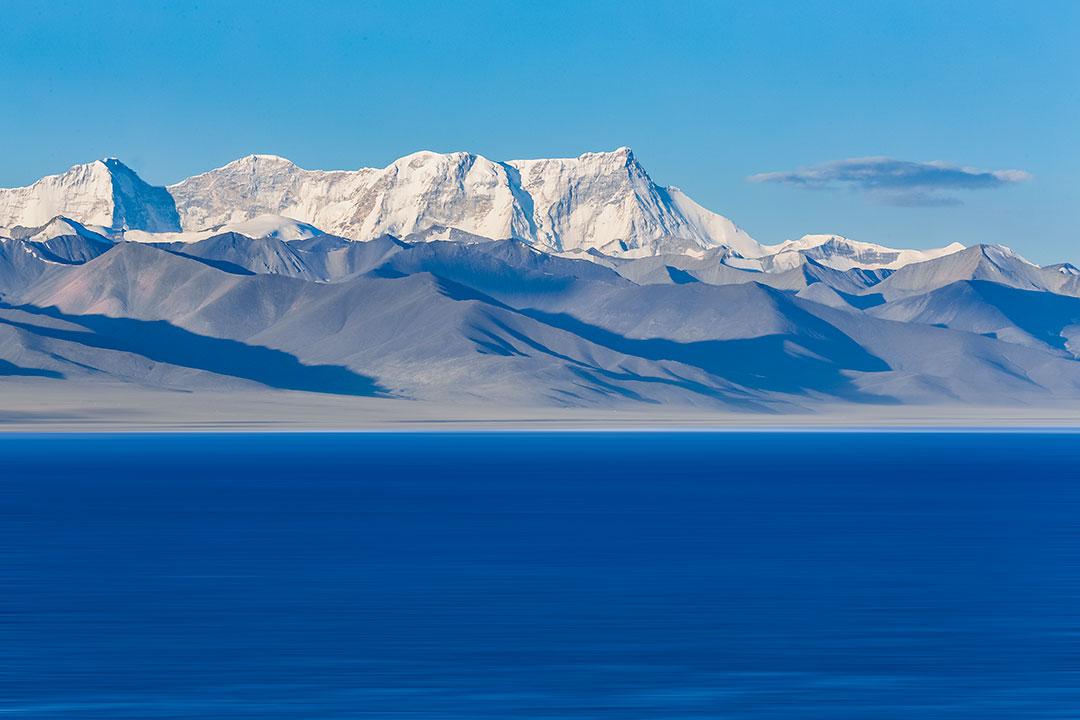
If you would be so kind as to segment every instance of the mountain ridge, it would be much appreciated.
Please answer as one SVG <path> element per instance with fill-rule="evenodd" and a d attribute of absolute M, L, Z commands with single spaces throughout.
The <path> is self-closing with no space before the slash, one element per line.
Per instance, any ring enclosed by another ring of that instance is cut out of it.
<path fill-rule="evenodd" d="M 49 257 L 44 241 L 0 240 L 0 365 L 18 369 L 0 377 L 0 385 L 17 382 L 122 383 L 195 392 L 259 385 L 340 393 L 364 377 L 388 397 L 446 402 L 571 406 L 673 405 L 771 412 L 803 412 L 830 404 L 994 403 L 1035 406 L 1080 399 L 1080 298 L 983 280 L 978 257 L 998 256 L 1001 273 L 1019 258 L 977 246 L 958 259 L 948 256 L 927 261 L 915 276 L 930 278 L 925 294 L 880 292 L 895 272 L 837 271 L 806 257 L 804 265 L 778 274 L 736 269 L 710 276 L 684 257 L 690 282 L 676 274 L 649 276 L 628 269 L 644 263 L 666 269 L 671 258 L 628 258 L 613 266 L 543 252 L 521 241 L 407 243 L 389 236 L 363 243 L 326 235 L 292 241 L 227 233 L 193 243 L 110 243 L 66 236 Z M 294 378 L 237 365 L 238 358 L 263 356 L 235 344 L 271 350 L 274 367 L 293 368 Z M 233 360 L 218 365 L 199 354 L 217 346 Z M 325 386 L 311 383 L 326 374 L 337 379 Z M 1055 269 L 1039 269 L 1048 278 L 1064 276 Z"/>
<path fill-rule="evenodd" d="M 570 158 L 498 162 L 467 153 L 413 153 L 381 169 L 309 172 L 278 156 L 252 155 L 167 188 L 152 188 L 118 160 L 90 163 L 14 191 L 0 191 L 0 280 L 0 389 L 117 387 L 183 393 L 287 391 L 504 407 L 673 407 L 802 414 L 833 406 L 949 405 L 1071 407 L 1080 405 L 1080 272 L 1067 262 L 1039 267 L 1002 245 L 899 250 L 834 235 L 810 235 L 773 246 L 759 245 L 727 219 L 697 205 L 676 188 L 656 185 L 628 148 Z"/>
<path fill-rule="evenodd" d="M 67 172 L 46 176 L 27 187 L 0 189 L 0 227 L 32 227 L 45 225 L 58 216 L 69 217 L 86 225 L 100 226 L 115 231 L 134 229 L 152 232 L 180 231 L 180 221 L 173 199 L 166 189 L 149 185 L 132 170 L 114 157 L 73 166 Z"/>
<path fill-rule="evenodd" d="M 832 235 L 828 242 L 808 243 L 810 236 L 772 246 L 761 245 L 728 218 L 702 207 L 676 186 L 657 186 L 628 146 L 613 151 L 584 153 L 576 157 L 494 161 L 473 153 L 420 151 L 401 157 L 385 167 L 350 170 L 307 170 L 278 155 L 251 154 L 165 187 L 150 186 L 126 165 L 112 158 L 76 166 L 25 187 L 0 190 L 0 235 L 15 236 L 20 227 L 41 227 L 59 215 L 114 238 L 149 242 L 196 241 L 230 230 L 251 234 L 251 223 L 263 221 L 263 236 L 277 235 L 291 239 L 325 233 L 354 240 L 370 240 L 387 234 L 412 239 L 523 240 L 547 252 L 589 255 L 593 252 L 629 258 L 674 254 L 696 256 L 724 247 L 756 269 L 798 264 L 791 254 L 807 255 L 843 271 L 855 267 L 890 269 L 955 250 L 955 246 L 931 251 L 896 250 Z"/>

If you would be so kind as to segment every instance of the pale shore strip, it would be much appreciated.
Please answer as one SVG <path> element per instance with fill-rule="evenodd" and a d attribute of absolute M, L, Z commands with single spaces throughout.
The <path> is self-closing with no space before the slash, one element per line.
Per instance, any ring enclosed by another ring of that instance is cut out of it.
<path fill-rule="evenodd" d="M 812 411 L 778 414 L 728 412 L 692 407 L 634 405 L 608 409 L 586 408 L 511 407 L 494 404 L 435 403 L 396 399 L 359 398 L 273 390 L 243 390 L 186 392 L 136 388 L 130 385 L 105 383 L 77 385 L 46 380 L 5 381 L 0 381 L 0 433 L 99 432 L 461 431 L 472 430 L 600 431 L 609 430 L 674 431 L 678 430 L 759 431 L 1014 430 L 1019 431 L 1080 430 L 1080 407 L 976 407 L 963 405 L 905 406 L 819 404 Z"/>

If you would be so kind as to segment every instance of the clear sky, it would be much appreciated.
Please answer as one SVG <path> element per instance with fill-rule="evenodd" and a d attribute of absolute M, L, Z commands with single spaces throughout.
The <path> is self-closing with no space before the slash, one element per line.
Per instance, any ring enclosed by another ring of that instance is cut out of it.
<path fill-rule="evenodd" d="M 476 152 L 494 159 L 571 155 L 629 144 L 657 183 L 678 185 L 699 202 L 730 217 L 761 241 L 771 243 L 813 232 L 833 232 L 868 241 L 922 247 L 959 242 L 1003 242 L 1038 262 L 1080 259 L 1080 3 L 1075 0 L 784 2 L 380 2 L 26 2 L 0 3 L 0 99 L 0 186 L 20 185 L 95 157 L 118 156 L 151 182 L 165 184 L 255 151 L 283 155 L 308 168 L 380 166 L 417 149 Z"/>

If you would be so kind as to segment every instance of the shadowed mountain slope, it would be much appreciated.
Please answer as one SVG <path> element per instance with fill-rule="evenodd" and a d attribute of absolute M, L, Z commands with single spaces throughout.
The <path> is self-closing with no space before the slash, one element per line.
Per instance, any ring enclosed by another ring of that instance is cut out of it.
<path fill-rule="evenodd" d="M 1066 274 L 1036 267 L 992 249 L 974 248 L 896 271 L 837 270 L 807 258 L 779 274 L 728 267 L 723 253 L 682 263 L 688 270 L 651 258 L 605 264 L 544 253 L 522 241 L 405 243 L 388 236 L 363 244 L 325 235 L 291 241 L 226 233 L 192 243 L 152 244 L 121 242 L 58 261 L 41 244 L 11 239 L 0 242 L 0 358 L 8 378 L 35 376 L 77 383 L 106 379 L 176 389 L 253 386 L 452 402 L 554 405 L 676 404 L 783 412 L 836 401 L 866 403 L 942 402 L 1035 404 L 1080 397 L 1080 364 L 1075 357 L 1079 299 L 980 279 L 943 282 L 952 276 L 993 276 L 1021 285 Z M 738 282 L 715 284 L 692 277 L 710 263 L 738 276 Z M 655 283 L 624 269 L 650 265 L 686 274 Z"/>

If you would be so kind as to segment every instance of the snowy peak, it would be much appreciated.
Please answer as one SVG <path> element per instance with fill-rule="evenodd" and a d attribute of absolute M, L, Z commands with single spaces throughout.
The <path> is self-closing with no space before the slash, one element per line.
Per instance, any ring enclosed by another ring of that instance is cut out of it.
<path fill-rule="evenodd" d="M 533 242 L 540 246 L 561 251 L 584 251 L 592 249 L 630 257 L 662 254 L 675 247 L 694 253 L 717 247 L 730 247 L 743 254 L 755 254 L 759 245 L 727 218 L 707 210 L 692 201 L 676 188 L 664 188 L 656 185 L 627 146 L 611 152 L 585 153 L 576 158 L 508 161 L 507 165 L 518 171 L 522 190 L 533 206 Z"/>
<path fill-rule="evenodd" d="M 858 268 L 876 270 L 895 270 L 908 265 L 942 257 L 964 250 L 965 246 L 957 242 L 945 247 L 926 250 L 896 249 L 876 244 L 857 241 L 838 235 L 812 234 L 776 245 L 764 247 L 763 263 L 767 270 L 785 270 L 801 265 L 801 257 L 810 258 L 825 266 L 844 271 Z"/>
<path fill-rule="evenodd" d="M 43 226 L 30 228 L 18 226 L 13 228 L 0 229 L 0 234 L 17 239 L 35 242 L 44 242 L 63 237 L 80 237 L 102 242 L 109 242 L 105 228 L 90 228 L 70 218 L 57 216 Z"/>
<path fill-rule="evenodd" d="M 152 233 L 130 230 L 124 233 L 124 239 L 133 242 L 168 243 L 196 243 L 220 235 L 235 234 L 256 240 L 268 239 L 285 242 L 308 239 L 325 234 L 316 227 L 282 216 L 268 214 L 254 217 L 250 219 L 217 226 L 198 231 L 159 233 Z"/>
<path fill-rule="evenodd" d="M 1063 276 L 1070 277 L 1076 277 L 1080 276 L 1080 269 L 1071 264 L 1066 262 L 1047 266 L 1045 269 L 1054 271 Z"/>
<path fill-rule="evenodd" d="M 151 186 L 114 157 L 81 165 L 23 188 L 0 190 L 0 227 L 40 228 L 58 215 L 70 218 L 112 238 L 152 242 L 197 241 L 225 231 L 290 241 L 325 233 L 353 240 L 369 240 L 387 235 L 419 241 L 517 239 L 545 252 L 594 257 L 596 253 L 623 259 L 675 255 L 704 259 L 714 250 L 729 250 L 726 263 L 746 269 L 781 271 L 797 268 L 810 259 L 835 270 L 891 270 L 958 252 L 960 244 L 932 250 L 900 250 L 832 235 L 810 235 L 778 245 L 762 246 L 729 219 L 698 204 L 677 187 L 656 184 L 628 146 L 609 151 L 584 153 L 576 157 L 496 161 L 468 152 L 441 153 L 425 150 L 405 155 L 385 167 L 350 170 L 307 170 L 280 156 L 254 153 L 165 188 Z"/>
<path fill-rule="evenodd" d="M 0 190 L 0 226 L 13 227 L 42 227 L 58 216 L 66 214 L 76 216 L 84 223 L 98 225 L 112 225 L 112 199 L 111 176 L 103 160 L 74 166 L 64 173 L 45 177 L 26 187 Z"/>
<path fill-rule="evenodd" d="M 64 173 L 45 177 L 33 184 L 25 187 L 0 190 L 0 226 L 42 227 L 58 216 L 70 217 L 85 225 L 100 226 L 116 232 L 131 228 L 154 232 L 179 230 L 179 218 L 172 198 L 165 188 L 151 186 L 118 160 L 110 158 L 74 166 Z"/>
<path fill-rule="evenodd" d="M 621 146 L 611 151 L 587 152 L 578 156 L 578 160 L 587 160 L 598 159 L 602 161 L 606 160 L 624 165 L 628 165 L 632 162 L 636 163 L 635 157 L 631 148 L 627 146 Z"/>
<path fill-rule="evenodd" d="M 132 229 L 153 232 L 166 232 L 180 229 L 180 221 L 172 196 L 165 188 L 152 186 L 145 182 L 132 170 L 115 158 L 102 161 L 108 171 L 111 180 L 113 217 L 108 226 L 114 229 Z"/>
<path fill-rule="evenodd" d="M 291 171 L 299 168 L 291 161 L 278 155 L 266 154 L 250 154 L 226 164 L 221 170 L 228 169 L 232 171 L 246 172 L 254 176 L 262 173 L 280 171 Z"/>
<path fill-rule="evenodd" d="M 1018 289 L 1053 292 L 1057 290 L 1059 274 L 1036 266 L 1010 249 L 1000 245 L 975 245 L 928 262 L 913 263 L 897 271 L 874 289 L 888 299 L 920 294 L 960 281 L 979 280 L 992 282 Z"/>
<path fill-rule="evenodd" d="M 213 229 L 216 232 L 231 232 L 255 239 L 270 239 L 284 241 L 292 241 L 312 238 L 323 234 L 319 229 L 309 224 L 300 222 L 293 219 L 276 215 L 261 215 L 246 221 Z"/>
<path fill-rule="evenodd" d="M 586 153 L 574 158 L 496 161 L 467 152 L 441 153 L 422 151 L 407 155 L 380 169 L 368 168 L 352 171 L 310 171 L 273 156 L 250 156 L 169 187 L 186 230 L 195 230 L 242 221 L 267 213 L 291 217 L 336 235 L 361 240 L 387 235 L 423 237 L 435 229 L 494 239 L 517 238 L 548 252 L 607 248 L 626 253 L 655 254 L 663 247 L 682 246 L 699 249 L 730 245 L 740 252 L 754 253 L 758 245 L 728 219 L 706 210 L 679 192 L 656 186 L 627 146 L 608 152 Z"/>

